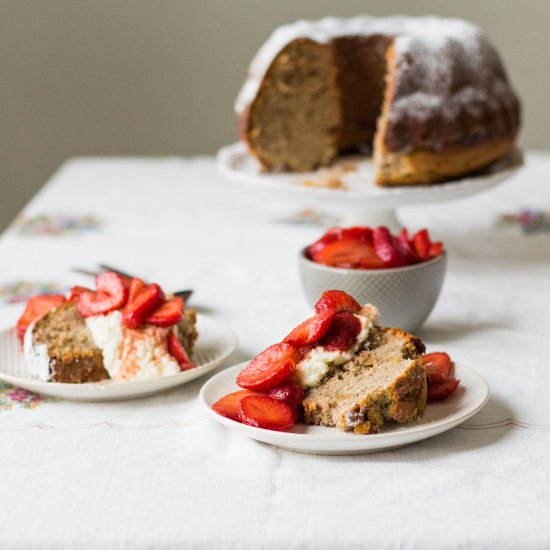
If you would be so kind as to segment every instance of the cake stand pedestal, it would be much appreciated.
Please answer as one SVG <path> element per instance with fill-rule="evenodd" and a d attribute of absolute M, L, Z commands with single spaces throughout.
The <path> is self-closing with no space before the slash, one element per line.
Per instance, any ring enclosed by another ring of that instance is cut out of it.
<path fill-rule="evenodd" d="M 422 185 L 391 187 L 379 187 L 374 182 L 374 167 L 370 157 L 360 156 L 341 157 L 329 168 L 306 173 L 263 173 L 258 162 L 249 152 L 244 143 L 238 142 L 220 149 L 217 156 L 218 168 L 223 175 L 248 186 L 258 192 L 265 192 L 272 201 L 275 195 L 315 207 L 339 211 L 343 217 L 342 226 L 365 225 L 373 226 L 384 225 L 395 231 L 400 227 L 396 213 L 398 207 L 447 201 L 469 196 L 489 189 L 504 181 L 523 165 L 522 153 L 516 149 L 478 174 L 450 182 L 432 185 Z"/>
<path fill-rule="evenodd" d="M 386 208 L 352 207 L 344 213 L 342 220 L 342 225 L 347 227 L 365 225 L 373 227 L 383 226 L 387 227 L 394 232 L 397 232 L 401 227 L 400 223 L 397 216 L 397 212 L 395 208 Z"/>

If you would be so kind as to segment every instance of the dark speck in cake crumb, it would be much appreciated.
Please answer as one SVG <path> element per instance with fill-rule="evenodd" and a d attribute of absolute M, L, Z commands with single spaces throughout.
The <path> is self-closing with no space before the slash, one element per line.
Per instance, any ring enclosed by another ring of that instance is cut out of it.
<path fill-rule="evenodd" d="M 359 411 L 348 411 L 346 415 L 346 422 L 348 426 L 353 427 L 354 427 L 360 424 L 365 421 L 364 414 Z"/>

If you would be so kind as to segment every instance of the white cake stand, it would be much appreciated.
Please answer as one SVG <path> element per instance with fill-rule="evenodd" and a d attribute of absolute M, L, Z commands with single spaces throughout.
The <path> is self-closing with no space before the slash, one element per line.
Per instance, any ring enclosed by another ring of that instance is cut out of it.
<path fill-rule="evenodd" d="M 259 163 L 250 153 L 242 141 L 222 148 L 218 153 L 217 160 L 218 168 L 223 175 L 257 190 L 268 191 L 273 198 L 275 194 L 283 198 L 299 199 L 313 207 L 336 208 L 344 213 L 343 225 L 385 225 L 394 230 L 399 228 L 396 212 L 398 207 L 453 200 L 484 191 L 504 181 L 522 166 L 523 158 L 520 150 L 514 150 L 482 172 L 473 176 L 442 184 L 405 186 L 391 188 L 377 186 L 374 182 L 374 168 L 371 158 L 363 156 L 353 156 L 343 157 L 335 162 L 331 168 L 307 173 L 262 173 Z M 306 185 L 306 182 L 318 181 L 327 171 L 332 174 L 337 174 L 338 179 L 345 185 L 345 189 L 332 189 Z M 354 166 L 352 171 L 346 171 L 345 167 Z"/>

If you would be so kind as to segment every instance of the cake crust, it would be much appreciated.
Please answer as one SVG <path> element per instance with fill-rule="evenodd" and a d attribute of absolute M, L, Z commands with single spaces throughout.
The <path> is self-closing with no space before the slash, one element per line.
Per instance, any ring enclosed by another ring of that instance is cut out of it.
<path fill-rule="evenodd" d="M 456 148 L 437 153 L 432 151 L 418 151 L 407 154 L 390 152 L 382 146 L 375 151 L 375 163 L 377 167 L 376 183 L 381 186 L 426 184 L 446 181 L 454 178 L 467 176 L 487 166 L 501 158 L 514 148 L 514 140 L 510 139 L 498 140 L 467 148 Z"/>

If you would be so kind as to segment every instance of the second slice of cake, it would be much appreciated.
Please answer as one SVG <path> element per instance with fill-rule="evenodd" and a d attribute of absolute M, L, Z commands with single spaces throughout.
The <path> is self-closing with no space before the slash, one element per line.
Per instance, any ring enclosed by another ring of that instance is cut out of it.
<path fill-rule="evenodd" d="M 347 362 L 334 368 L 326 375 L 318 386 L 307 390 L 303 402 L 305 423 L 337 427 L 344 431 L 353 431 L 360 434 L 377 433 L 386 420 L 401 423 L 406 423 L 419 419 L 425 411 L 427 391 L 426 370 L 421 360 L 421 355 L 425 348 L 419 339 L 398 328 L 373 328 L 369 349 L 360 350 Z"/>
<path fill-rule="evenodd" d="M 128 381 L 148 380 L 177 374 L 195 367 L 191 360 L 197 335 L 195 310 L 186 308 L 183 300 L 176 296 L 166 296 L 156 283 L 147 284 L 139 278 L 125 279 L 115 273 L 105 272 L 96 277 L 96 291 L 74 286 L 68 299 L 63 296 L 37 296 L 30 299 L 18 325 L 18 334 L 22 342 L 31 377 L 46 381 L 68 383 L 85 383 L 105 380 Z"/>

